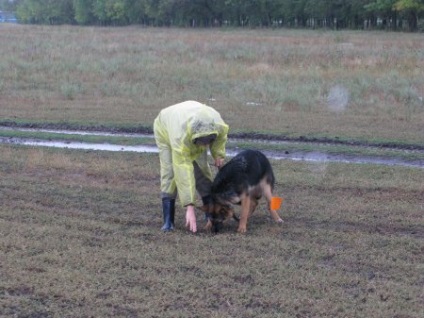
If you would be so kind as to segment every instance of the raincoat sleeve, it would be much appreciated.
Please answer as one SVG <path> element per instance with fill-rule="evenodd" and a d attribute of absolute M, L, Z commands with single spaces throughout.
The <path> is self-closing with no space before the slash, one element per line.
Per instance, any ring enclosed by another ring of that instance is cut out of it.
<path fill-rule="evenodd" d="M 212 144 L 210 148 L 211 154 L 214 159 L 221 158 L 225 159 L 226 155 L 225 146 L 227 141 L 227 137 L 229 129 L 228 125 L 224 123 L 221 123 L 218 128 L 219 130 L 217 138 Z"/>
<path fill-rule="evenodd" d="M 196 200 L 196 189 L 194 173 L 194 168 L 193 163 L 190 159 L 188 155 L 183 152 L 175 151 L 175 149 L 172 153 L 173 166 L 174 170 L 174 175 L 175 181 L 178 191 L 179 198 L 182 206 L 186 206 L 190 204 L 195 204 Z"/>

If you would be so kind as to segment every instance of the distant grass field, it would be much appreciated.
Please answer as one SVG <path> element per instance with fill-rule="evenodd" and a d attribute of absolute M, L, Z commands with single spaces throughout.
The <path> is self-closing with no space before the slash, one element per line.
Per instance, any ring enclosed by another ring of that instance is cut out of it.
<path fill-rule="evenodd" d="M 266 132 L 293 137 L 301 136 L 374 142 L 394 142 L 402 144 L 423 144 L 424 123 L 424 42 L 421 34 L 378 32 L 280 30 L 172 29 L 130 27 L 116 28 L 57 26 L 0 25 L 0 121 L 69 123 L 82 125 L 139 126 L 151 127 L 153 120 L 161 108 L 188 99 L 198 100 L 215 107 L 229 124 L 232 132 Z"/>
<path fill-rule="evenodd" d="M 184 230 L 184 210 L 177 206 L 176 232 L 165 234 L 160 231 L 162 222 L 160 201 L 158 195 L 158 159 L 156 154 L 117 153 L 50 149 L 0 145 L 0 317 L 329 317 L 405 317 L 416 318 L 424 316 L 424 170 L 367 165 L 321 164 L 281 161 L 272 161 L 277 180 L 276 193 L 286 198 L 280 212 L 286 222 L 282 227 L 271 223 L 263 201 L 250 220 L 247 235 L 236 235 L 236 223 L 230 222 L 219 235 L 212 235 L 202 230 L 195 236 Z M 202 214 L 198 213 L 199 227 L 202 223 Z"/>

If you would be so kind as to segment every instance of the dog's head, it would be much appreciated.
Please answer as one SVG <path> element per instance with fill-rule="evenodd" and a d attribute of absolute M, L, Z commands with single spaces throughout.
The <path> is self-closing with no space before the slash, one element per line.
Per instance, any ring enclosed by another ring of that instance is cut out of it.
<path fill-rule="evenodd" d="M 202 209 L 205 213 L 207 218 L 207 223 L 205 227 L 206 230 L 211 230 L 215 233 L 219 232 L 223 225 L 224 221 L 230 218 L 234 218 L 234 211 L 231 205 L 221 203 L 213 201 L 213 202 L 203 206 Z"/>

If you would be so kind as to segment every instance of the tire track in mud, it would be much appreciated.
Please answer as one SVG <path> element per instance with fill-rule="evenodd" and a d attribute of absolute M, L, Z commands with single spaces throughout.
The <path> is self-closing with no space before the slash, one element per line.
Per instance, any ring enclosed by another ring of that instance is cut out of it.
<path fill-rule="evenodd" d="M 0 129 L 4 129 L 42 131 L 62 131 L 63 133 L 87 135 L 122 136 L 144 137 L 153 135 L 153 131 L 151 127 L 144 126 L 128 127 L 113 127 L 105 125 L 95 125 L 89 126 L 67 123 L 21 123 L 10 120 L 0 120 Z M 369 147 L 393 150 L 399 150 L 424 151 L 424 144 L 401 144 L 393 142 L 386 142 L 368 143 L 361 141 L 349 140 L 345 140 L 338 137 L 331 138 L 325 137 L 309 137 L 305 136 L 293 137 L 289 137 L 282 135 L 251 132 L 247 133 L 230 133 L 228 138 L 233 139 L 250 140 L 260 142 L 293 142 L 318 144 L 341 145 L 363 147 Z"/>
<path fill-rule="evenodd" d="M 317 151 L 261 150 L 269 157 L 278 160 L 284 160 L 305 161 L 320 164 L 326 164 L 332 162 L 338 162 L 360 164 L 370 164 L 424 168 L 424 159 L 412 160 L 382 156 L 350 155 L 341 153 L 337 154 Z M 358 149 L 380 149 L 401 151 L 407 153 L 416 153 L 424 156 L 424 146 L 418 145 L 377 144 L 373 145 L 356 142 L 348 142 L 337 140 L 310 138 L 306 138 L 290 139 L 273 135 L 254 133 L 248 134 L 244 133 L 242 134 L 233 134 L 229 136 L 229 141 L 254 143 L 258 144 L 258 150 L 260 144 L 291 145 L 300 144 L 304 144 L 320 146 L 325 145 L 342 145 Z M 63 134 L 87 136 L 139 137 L 147 138 L 154 138 L 149 128 L 127 129 L 113 129 L 102 126 L 90 127 L 91 128 L 56 124 L 28 125 L 6 125 L 0 124 L 0 130 L 4 130 L 20 132 L 39 132 L 57 134 Z M 4 143 L 20 145 L 47 147 L 54 147 L 68 149 L 77 149 L 111 151 L 118 151 L 141 152 L 153 153 L 158 152 L 156 147 L 151 145 L 146 145 L 132 146 L 103 143 L 97 143 L 51 140 L 45 140 L 30 138 L 0 137 L 0 143 Z M 228 156 L 232 156 L 242 149 L 227 147 Z"/>

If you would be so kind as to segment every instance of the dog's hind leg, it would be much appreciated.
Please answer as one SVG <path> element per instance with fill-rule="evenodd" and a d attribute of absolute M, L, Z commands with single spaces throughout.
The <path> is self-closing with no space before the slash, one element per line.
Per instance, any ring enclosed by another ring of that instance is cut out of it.
<path fill-rule="evenodd" d="M 271 186 L 268 184 L 264 186 L 264 195 L 266 199 L 268 206 L 269 211 L 274 221 L 278 223 L 283 223 L 283 222 L 282 218 L 278 215 L 277 211 L 271 209 L 271 200 L 273 196 Z"/>

